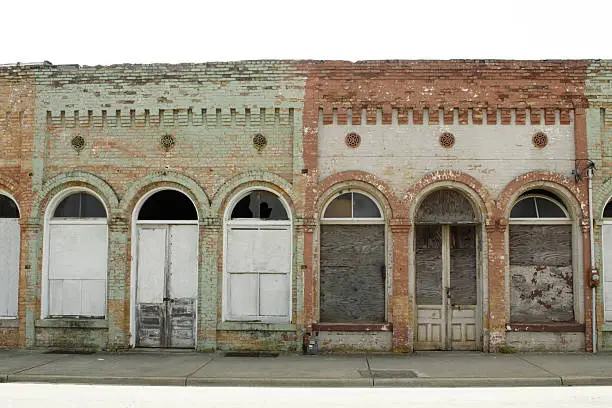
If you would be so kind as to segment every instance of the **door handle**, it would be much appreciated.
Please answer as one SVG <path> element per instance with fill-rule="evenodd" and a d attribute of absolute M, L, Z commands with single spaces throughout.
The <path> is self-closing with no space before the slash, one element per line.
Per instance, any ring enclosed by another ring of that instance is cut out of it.
<path fill-rule="evenodd" d="M 446 296 L 449 300 L 451 297 L 451 289 L 452 288 L 448 287 L 446 289 Z"/>

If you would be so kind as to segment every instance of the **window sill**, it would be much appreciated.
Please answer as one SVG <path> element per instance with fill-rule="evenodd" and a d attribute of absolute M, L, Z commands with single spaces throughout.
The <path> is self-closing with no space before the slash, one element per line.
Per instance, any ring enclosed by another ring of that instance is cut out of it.
<path fill-rule="evenodd" d="M 317 323 L 312 325 L 312 331 L 341 331 L 364 332 L 376 331 L 377 332 L 391 332 L 393 329 L 392 323 Z"/>
<path fill-rule="evenodd" d="M 46 319 L 36 320 L 35 327 L 40 328 L 71 328 L 94 329 L 108 329 L 109 325 L 108 320 L 104 319 L 93 319 L 83 318 L 79 319 L 69 318 L 48 318 Z"/>
<path fill-rule="evenodd" d="M 19 320 L 16 318 L 1 318 L 0 321 L 0 328 L 18 328 L 19 326 Z"/>
<path fill-rule="evenodd" d="M 580 323 L 570 322 L 563 322 L 559 323 L 508 323 L 506 332 L 585 332 L 585 325 Z"/>
<path fill-rule="evenodd" d="M 217 328 L 218 331 L 289 331 L 296 332 L 296 325 L 289 323 L 274 323 L 252 322 L 225 321 L 225 322 L 218 323 Z"/>

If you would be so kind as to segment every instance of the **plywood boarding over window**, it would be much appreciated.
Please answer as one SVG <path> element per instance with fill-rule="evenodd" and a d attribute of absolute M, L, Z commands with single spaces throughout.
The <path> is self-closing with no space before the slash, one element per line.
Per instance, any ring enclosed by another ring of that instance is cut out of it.
<path fill-rule="evenodd" d="M 385 320 L 385 282 L 386 278 L 385 261 L 385 248 L 384 225 L 322 225 L 321 229 L 320 280 L 320 321 L 334 323 L 352 323 L 381 322 Z"/>
<path fill-rule="evenodd" d="M 510 236 L 511 321 L 517 323 L 543 323 L 566 322 L 574 320 L 572 250 L 572 225 L 510 225 Z"/>
<path fill-rule="evenodd" d="M 18 219 L 4 218 L 0 218 L 0 316 L 5 317 L 17 317 L 19 266 L 20 229 Z"/>

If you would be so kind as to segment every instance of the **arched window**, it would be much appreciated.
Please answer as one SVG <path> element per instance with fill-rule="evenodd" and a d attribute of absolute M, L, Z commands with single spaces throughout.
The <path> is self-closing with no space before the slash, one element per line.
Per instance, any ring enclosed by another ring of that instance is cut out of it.
<path fill-rule="evenodd" d="M 510 320 L 514 323 L 549 323 L 574 321 L 574 294 L 572 254 L 572 222 L 565 206 L 558 196 L 546 190 L 531 190 L 521 195 L 514 204 L 510 213 L 509 242 L 510 282 L 511 301 Z"/>
<path fill-rule="evenodd" d="M 606 218 L 612 218 L 612 201 L 610 201 L 605 207 L 603 217 Z"/>
<path fill-rule="evenodd" d="M 341 193 L 332 198 L 324 208 L 320 231 L 320 323 L 380 323 L 386 320 L 385 296 L 386 280 L 385 241 L 385 227 L 381 209 L 374 199 L 362 192 L 350 191 Z"/>
<path fill-rule="evenodd" d="M 106 306 L 107 259 L 108 249 L 107 212 L 100 200 L 90 192 L 81 190 L 61 196 L 51 202 L 57 204 L 50 209 L 51 216 L 46 219 L 47 237 L 46 241 L 47 269 L 47 301 L 43 307 L 43 316 L 48 317 L 93 317 L 100 318 L 105 316 Z"/>
<path fill-rule="evenodd" d="M 282 199 L 272 191 L 260 189 L 250 191 L 239 197 L 231 204 L 225 219 L 226 242 L 224 284 L 224 320 L 253 321 L 289 323 L 291 314 L 292 233 L 288 210 Z"/>
<path fill-rule="evenodd" d="M 196 209 L 192 201 L 184 194 L 175 190 L 162 190 L 155 193 L 148 198 L 142 206 L 138 214 L 138 221 L 150 221 L 154 220 L 158 221 L 171 220 L 197 220 L 198 217 Z"/>
<path fill-rule="evenodd" d="M 18 297 L 19 263 L 20 241 L 19 211 L 15 202 L 9 197 L 0 192 L 0 317 L 17 317 Z"/>

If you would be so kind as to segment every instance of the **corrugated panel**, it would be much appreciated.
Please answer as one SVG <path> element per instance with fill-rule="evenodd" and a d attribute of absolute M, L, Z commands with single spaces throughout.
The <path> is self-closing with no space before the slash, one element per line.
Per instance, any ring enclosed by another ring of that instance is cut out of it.
<path fill-rule="evenodd" d="M 385 320 L 385 241 L 383 225 L 325 225 L 321 227 L 320 284 L 320 321 L 325 322 L 380 322 Z"/>
<path fill-rule="evenodd" d="M 418 208 L 415 220 L 420 223 L 443 224 L 462 222 L 475 222 L 475 216 L 474 211 L 469 201 L 459 192 L 451 190 L 438 190 L 429 194 Z"/>
<path fill-rule="evenodd" d="M 477 300 L 476 261 L 475 228 L 471 226 L 459 227 L 452 226 L 450 229 L 450 284 L 451 304 L 456 305 L 477 305 Z"/>

